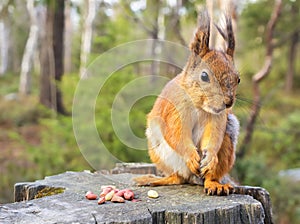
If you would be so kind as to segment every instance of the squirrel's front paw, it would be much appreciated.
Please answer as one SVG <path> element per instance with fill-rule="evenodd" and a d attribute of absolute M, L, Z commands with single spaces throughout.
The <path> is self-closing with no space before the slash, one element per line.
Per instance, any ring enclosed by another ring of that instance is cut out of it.
<path fill-rule="evenodd" d="M 191 172 L 198 176 L 199 174 L 200 176 L 200 157 L 197 151 L 195 150 L 193 150 L 191 154 L 189 156 L 186 162 L 187 165 Z"/>
<path fill-rule="evenodd" d="M 212 153 L 207 150 L 202 150 L 202 156 L 200 164 L 200 168 L 201 176 L 204 177 L 209 171 L 214 169 L 214 166 L 215 168 L 218 162 L 218 159 L 216 154 L 214 153 Z"/>

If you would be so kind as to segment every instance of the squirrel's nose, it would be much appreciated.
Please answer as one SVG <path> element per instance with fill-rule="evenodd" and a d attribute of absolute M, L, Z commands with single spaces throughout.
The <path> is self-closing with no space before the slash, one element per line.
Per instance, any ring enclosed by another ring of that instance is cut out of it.
<path fill-rule="evenodd" d="M 230 97 L 230 98 L 225 101 L 226 108 L 230 108 L 233 104 L 234 101 L 233 98 Z"/>
<path fill-rule="evenodd" d="M 232 102 L 230 103 L 225 104 L 226 106 L 226 108 L 230 108 L 231 107 L 233 103 Z"/>

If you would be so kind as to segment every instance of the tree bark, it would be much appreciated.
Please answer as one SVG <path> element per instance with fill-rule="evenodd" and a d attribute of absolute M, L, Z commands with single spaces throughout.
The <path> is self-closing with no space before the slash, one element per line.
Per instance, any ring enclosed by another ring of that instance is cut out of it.
<path fill-rule="evenodd" d="M 215 48 L 217 34 L 216 36 L 217 32 L 218 33 L 214 26 L 214 16 L 215 18 L 214 14 L 216 6 L 215 1 L 211 0 L 207 0 L 206 3 L 206 7 L 208 11 L 210 18 L 210 28 L 211 26 L 210 32 L 209 47 L 211 48 Z"/>
<path fill-rule="evenodd" d="M 292 92 L 293 88 L 293 83 L 295 71 L 295 62 L 297 50 L 297 46 L 299 37 L 299 33 L 298 32 L 294 32 L 292 36 L 289 50 L 288 63 L 288 70 L 286 74 L 285 87 L 286 94 Z"/>
<path fill-rule="evenodd" d="M 176 0 L 176 4 L 172 10 L 171 24 L 170 27 L 172 27 L 174 33 L 176 37 L 183 46 L 188 46 L 188 45 L 185 40 L 183 36 L 182 37 L 181 29 L 180 14 L 180 10 L 182 6 L 182 0 Z"/>
<path fill-rule="evenodd" d="M 47 9 L 45 27 L 42 40 L 40 56 L 41 60 L 41 66 L 40 89 L 40 103 L 44 105 L 49 108 L 56 110 L 56 106 L 54 105 L 53 104 L 54 99 L 53 95 L 55 94 L 51 93 L 54 91 L 55 85 L 54 81 L 55 79 L 54 68 L 55 70 L 54 59 L 52 34 L 53 32 L 53 19 L 54 13 L 52 8 L 51 10 L 51 6 L 48 6 Z"/>
<path fill-rule="evenodd" d="M 5 72 L 6 73 L 8 66 L 8 50 L 9 42 L 7 32 L 8 32 L 7 29 L 8 29 L 4 21 L 0 21 L 0 76 L 4 76 Z"/>
<path fill-rule="evenodd" d="M 65 2 L 65 23 L 64 42 L 64 72 L 67 73 L 71 73 L 72 71 L 72 31 L 71 12 L 71 4 L 70 0 L 69 0 Z"/>
<path fill-rule="evenodd" d="M 159 75 L 160 71 L 160 62 L 157 60 L 155 60 L 160 53 L 161 51 L 161 45 L 159 41 L 156 40 L 160 39 L 164 39 L 165 34 L 164 29 L 164 16 L 162 10 L 162 4 L 163 4 L 162 0 L 157 0 L 153 3 L 150 3 L 148 0 L 147 3 L 149 6 L 151 4 L 153 19 L 153 28 L 151 34 L 151 38 L 153 39 L 151 53 L 153 59 L 151 63 L 151 68 L 152 82 L 155 82 L 156 77 Z"/>
<path fill-rule="evenodd" d="M 262 80 L 266 78 L 269 74 L 271 69 L 273 52 L 274 47 L 272 43 L 274 30 L 276 24 L 280 15 L 281 11 L 282 1 L 280 0 L 276 0 L 271 17 L 267 25 L 266 34 L 266 53 L 265 60 L 264 64 L 260 70 L 252 77 L 253 91 L 254 98 L 250 116 L 246 126 L 246 133 L 240 148 L 237 154 L 237 157 L 242 158 L 245 154 L 248 146 L 252 139 L 252 135 L 254 130 L 255 123 L 260 111 L 261 103 L 261 99 L 260 88 L 259 86 Z"/>
<path fill-rule="evenodd" d="M 233 32 L 235 35 L 237 32 L 237 2 L 234 0 L 218 0 L 219 9 L 221 13 L 222 16 L 222 14 L 226 14 L 231 17 L 232 22 Z M 226 49 L 226 42 L 222 36 L 220 35 L 216 35 L 215 41 L 215 45 L 216 49 Z M 220 17 L 219 20 L 219 24 L 224 24 L 225 27 L 224 20 L 225 22 L 224 17 Z"/>
<path fill-rule="evenodd" d="M 96 1 L 94 0 L 90 0 L 88 1 L 84 1 L 85 3 L 86 13 L 83 30 L 82 35 L 81 47 L 80 62 L 80 77 L 82 78 L 85 76 L 87 63 L 89 54 L 90 54 L 91 49 L 92 37 L 92 25 L 95 17 L 96 9 Z"/>
<path fill-rule="evenodd" d="M 58 0 L 47 6 L 47 13 L 45 34 L 43 40 L 41 52 L 41 75 L 40 88 L 41 86 L 40 95 L 40 103 L 52 109 L 57 112 L 62 114 L 66 114 L 65 108 L 64 108 L 62 100 L 62 95 L 58 85 L 62 78 L 63 72 L 63 48 L 64 14 L 64 0 Z"/>
<path fill-rule="evenodd" d="M 9 66 L 9 47 L 10 43 L 9 34 L 9 26 L 7 21 L 8 15 L 7 17 L 8 12 L 8 8 L 11 3 L 11 1 L 9 1 L 5 3 L 0 1 L 0 76 L 4 76 Z"/>
<path fill-rule="evenodd" d="M 299 38 L 299 35 L 300 31 L 297 30 L 293 32 L 290 41 L 290 45 L 288 59 L 288 67 L 285 79 L 285 92 L 287 93 L 291 93 L 293 89 L 293 82 L 295 71 L 295 65 L 297 50 L 297 46 Z M 291 13 L 293 18 L 297 18 L 298 9 L 296 5 L 297 4 L 292 4 L 292 6 Z"/>
<path fill-rule="evenodd" d="M 27 0 L 27 9 L 30 16 L 31 25 L 29 34 L 25 48 L 22 61 L 21 68 L 20 80 L 19 89 L 19 93 L 24 95 L 28 95 L 30 93 L 31 85 L 31 75 L 30 73 L 32 69 L 33 59 L 34 55 L 38 42 L 39 30 L 37 22 L 36 14 L 34 4 L 34 0 Z"/>

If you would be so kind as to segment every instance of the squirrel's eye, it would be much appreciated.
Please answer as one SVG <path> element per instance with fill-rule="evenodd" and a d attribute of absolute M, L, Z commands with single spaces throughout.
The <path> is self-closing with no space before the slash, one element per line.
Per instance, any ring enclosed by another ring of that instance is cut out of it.
<path fill-rule="evenodd" d="M 201 80 L 205 82 L 209 82 L 210 81 L 209 78 L 208 74 L 204 71 L 201 73 Z"/>
<path fill-rule="evenodd" d="M 238 85 L 240 82 L 240 78 L 238 78 Z"/>

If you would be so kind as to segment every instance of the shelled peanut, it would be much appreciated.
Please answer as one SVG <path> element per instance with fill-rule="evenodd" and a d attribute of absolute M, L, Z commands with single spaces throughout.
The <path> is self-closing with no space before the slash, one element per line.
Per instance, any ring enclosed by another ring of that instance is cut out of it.
<path fill-rule="evenodd" d="M 88 200 L 96 200 L 97 199 L 97 195 L 93 193 L 90 191 L 88 191 L 85 196 Z"/>
<path fill-rule="evenodd" d="M 107 186 L 102 186 L 101 189 L 102 191 L 99 196 L 98 203 L 98 204 L 102 204 L 106 202 L 107 201 L 109 201 L 117 203 L 124 203 L 126 199 L 127 200 L 136 201 L 134 198 L 134 193 L 132 190 L 128 189 L 122 189 L 120 190 L 115 188 L 117 187 L 109 185 Z M 86 194 L 86 198 L 89 200 L 96 200 L 98 197 L 97 195 L 96 195 L 90 191 L 89 190 Z"/>

